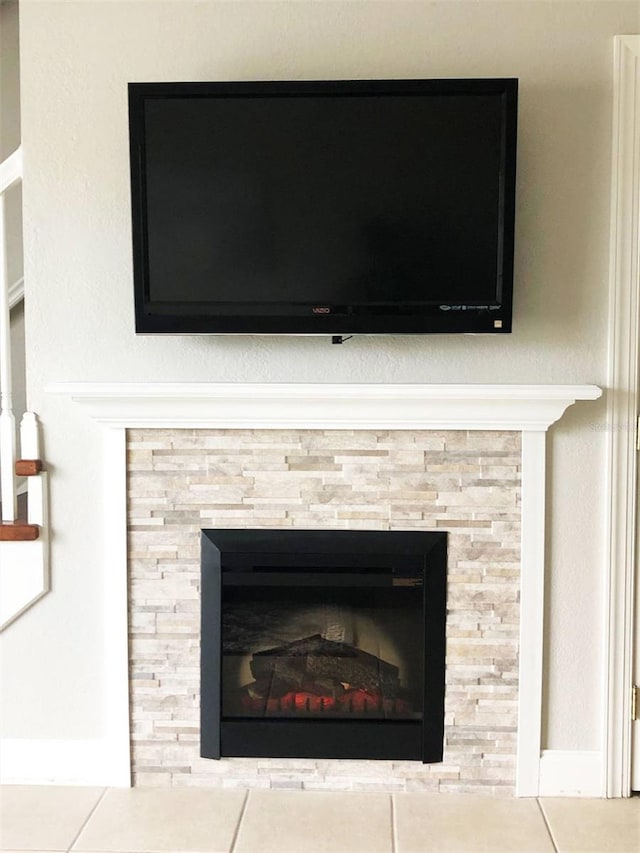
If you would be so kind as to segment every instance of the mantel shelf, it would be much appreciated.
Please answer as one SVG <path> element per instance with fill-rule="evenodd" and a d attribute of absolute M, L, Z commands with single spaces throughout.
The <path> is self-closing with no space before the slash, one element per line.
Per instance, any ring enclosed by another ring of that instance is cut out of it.
<path fill-rule="evenodd" d="M 82 406 L 92 418 L 102 424 L 117 427 L 237 428 L 380 429 L 445 429 L 543 431 L 560 418 L 567 408 L 578 400 L 596 400 L 603 392 L 595 385 L 372 384 L 276 383 L 83 383 L 54 383 L 46 389 L 51 393 L 66 396 Z"/>

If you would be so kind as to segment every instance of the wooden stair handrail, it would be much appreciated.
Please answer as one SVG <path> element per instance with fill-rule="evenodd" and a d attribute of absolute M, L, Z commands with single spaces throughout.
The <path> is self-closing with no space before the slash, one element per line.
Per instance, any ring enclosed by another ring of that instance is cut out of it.
<path fill-rule="evenodd" d="M 19 477 L 29 477 L 38 475 L 43 469 L 43 464 L 41 459 L 20 459 L 15 462 L 15 474 Z"/>
<path fill-rule="evenodd" d="M 0 522 L 0 542 L 33 541 L 39 538 L 40 532 L 40 526 L 22 521 L 15 521 L 13 522 Z"/>

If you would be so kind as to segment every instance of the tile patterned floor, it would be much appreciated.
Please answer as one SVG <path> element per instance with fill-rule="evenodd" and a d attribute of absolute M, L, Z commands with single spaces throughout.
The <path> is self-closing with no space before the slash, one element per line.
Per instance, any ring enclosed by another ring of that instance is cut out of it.
<path fill-rule="evenodd" d="M 567 799 L 498 799 L 472 795 L 352 793 L 155 788 L 112 789 L 35 786 L 5 786 L 0 789 L 0 850 L 4 853 L 51 853 L 68 850 L 77 853 L 366 853 L 427 853 L 431 851 L 466 853 L 636 853 L 640 850 L 640 798 L 625 800 Z"/>

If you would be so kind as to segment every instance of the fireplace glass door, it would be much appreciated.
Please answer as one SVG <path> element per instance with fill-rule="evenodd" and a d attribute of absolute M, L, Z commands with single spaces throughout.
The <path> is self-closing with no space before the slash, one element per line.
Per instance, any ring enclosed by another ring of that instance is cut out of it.
<path fill-rule="evenodd" d="M 362 571 L 326 565 L 326 555 L 319 555 L 316 567 L 287 569 L 258 566 L 248 577 L 246 572 L 229 572 L 223 577 L 224 590 L 222 612 L 222 715 L 229 719 L 240 717 L 362 719 L 422 719 L 422 689 L 424 633 L 422 571 L 393 574 L 393 570 L 370 568 Z"/>
<path fill-rule="evenodd" d="M 202 726 L 204 755 L 242 755 L 440 759 L 442 748 L 444 672 L 444 622 L 445 534 L 326 531 L 217 531 L 203 531 L 202 696 Z M 425 750 L 425 731 L 435 741 Z"/>

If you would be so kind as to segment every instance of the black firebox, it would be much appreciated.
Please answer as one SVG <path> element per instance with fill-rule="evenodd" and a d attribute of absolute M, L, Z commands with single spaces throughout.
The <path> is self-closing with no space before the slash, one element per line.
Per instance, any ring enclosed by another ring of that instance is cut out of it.
<path fill-rule="evenodd" d="M 443 758 L 447 533 L 403 531 L 247 530 L 203 530 L 202 535 L 201 658 L 201 756 L 403 759 L 437 762 Z"/>

